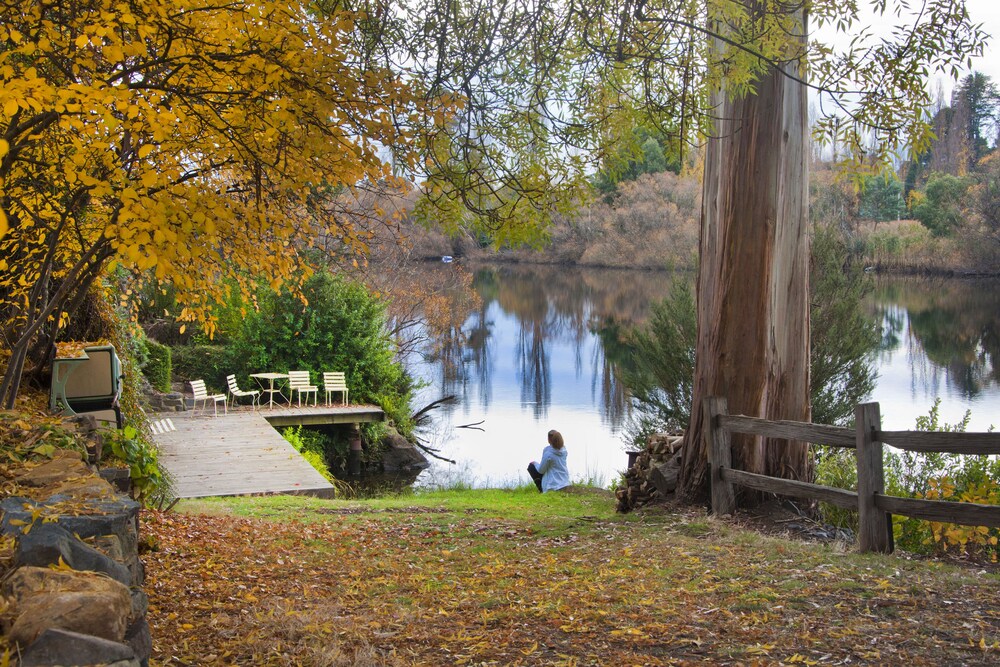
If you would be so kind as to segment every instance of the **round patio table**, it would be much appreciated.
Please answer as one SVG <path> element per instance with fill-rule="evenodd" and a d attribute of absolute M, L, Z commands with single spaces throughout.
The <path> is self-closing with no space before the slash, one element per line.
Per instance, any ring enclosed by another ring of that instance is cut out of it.
<path fill-rule="evenodd" d="M 283 398 L 285 398 L 280 388 L 275 388 L 275 380 L 288 380 L 288 374 L 284 373 L 264 372 L 262 373 L 253 373 L 249 376 L 257 379 L 264 392 L 268 394 L 268 404 L 270 409 L 273 409 L 273 397 L 276 393 Z M 262 380 L 268 380 L 268 386 L 264 388 Z"/>

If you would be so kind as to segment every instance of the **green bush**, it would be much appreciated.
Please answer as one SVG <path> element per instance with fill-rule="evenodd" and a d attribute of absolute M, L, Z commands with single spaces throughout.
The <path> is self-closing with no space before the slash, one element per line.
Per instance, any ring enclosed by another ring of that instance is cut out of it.
<path fill-rule="evenodd" d="M 912 207 L 913 217 L 920 221 L 935 237 L 949 236 L 959 227 L 966 215 L 964 208 L 966 204 L 968 190 L 971 184 L 969 179 L 957 177 L 952 175 L 935 173 L 929 179 L 923 193 L 915 194 Z"/>
<path fill-rule="evenodd" d="M 172 357 L 170 348 L 155 341 L 146 339 L 147 359 L 142 368 L 143 374 L 155 389 L 162 392 L 169 392 L 171 388 L 172 374 Z"/>
<path fill-rule="evenodd" d="M 970 502 L 989 505 L 1000 504 L 1000 460 L 996 457 L 898 451 L 886 449 L 883 456 L 886 494 L 897 497 Z M 893 515 L 893 530 L 896 547 L 917 553 L 975 552 L 996 562 L 999 556 L 1000 530 L 977 526 L 961 526 Z M 822 447 L 817 450 L 816 483 L 851 490 L 857 490 L 856 452 L 844 448 Z M 927 415 L 917 418 L 916 431 L 965 432 L 971 416 L 967 412 L 963 420 L 955 424 L 941 423 L 939 419 L 939 398 Z M 828 523 L 857 530 L 858 520 L 856 511 L 845 510 L 820 502 L 821 517 Z"/>
<path fill-rule="evenodd" d="M 210 389 L 223 390 L 226 386 L 226 376 L 232 372 L 230 362 L 231 354 L 227 348 L 215 345 L 185 345 L 170 348 L 171 353 L 173 374 L 183 380 L 203 379 Z"/>
<path fill-rule="evenodd" d="M 874 385 L 874 356 L 879 340 L 876 320 L 864 312 L 862 300 L 871 285 L 862 268 L 851 256 L 847 244 L 830 228 L 818 226 L 814 229 L 810 272 L 812 333 L 810 356 L 811 401 L 814 423 L 847 424 L 856 405 L 870 393 Z M 690 415 L 697 330 L 695 298 L 685 283 L 677 283 L 664 301 L 653 305 L 649 320 L 644 326 L 626 330 L 615 322 L 605 323 L 598 330 L 607 355 L 615 364 L 621 378 L 635 399 L 639 416 L 630 429 L 633 443 L 641 445 L 641 436 L 650 431 L 686 428 Z"/>
<path fill-rule="evenodd" d="M 1000 460 L 995 457 L 937 453 L 893 452 L 887 451 L 885 457 L 886 494 L 903 497 L 950 501 L 963 501 L 990 505 L 1000 503 Z M 978 551 L 996 561 L 999 554 L 1000 530 L 994 528 L 958 526 L 900 516 L 893 516 L 894 539 L 899 547 L 918 553 L 941 553 L 951 550 L 962 552 Z M 965 433 L 970 420 L 970 412 L 961 421 L 954 424 L 941 423 L 939 419 L 940 399 L 937 399 L 927 415 L 917 418 L 916 429 L 922 431 Z"/>
<path fill-rule="evenodd" d="M 857 490 L 857 458 L 854 450 L 841 447 L 820 446 L 815 449 L 815 480 L 817 484 L 849 490 Z M 859 525 L 858 510 L 841 508 L 831 504 L 819 502 L 819 512 L 822 520 L 829 524 L 857 532 Z"/>
<path fill-rule="evenodd" d="M 412 383 L 395 357 L 395 345 L 388 333 L 386 303 L 370 294 L 365 287 L 320 270 L 303 285 L 303 299 L 287 291 L 277 293 L 263 288 L 257 298 L 258 310 L 248 310 L 235 330 L 227 332 L 229 371 L 241 376 L 263 371 L 309 370 L 318 387 L 324 371 L 341 371 L 345 373 L 352 403 L 375 403 L 381 407 L 404 436 L 411 432 L 409 413 Z M 229 309 L 240 309 L 242 304 L 230 304 Z"/>

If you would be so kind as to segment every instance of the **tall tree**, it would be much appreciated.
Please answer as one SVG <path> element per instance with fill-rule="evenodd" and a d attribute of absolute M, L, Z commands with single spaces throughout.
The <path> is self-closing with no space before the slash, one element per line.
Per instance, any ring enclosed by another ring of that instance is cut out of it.
<path fill-rule="evenodd" d="M 1000 119 L 1000 93 L 991 78 L 981 72 L 973 71 L 962 79 L 954 94 L 953 107 L 964 107 L 965 133 L 970 149 L 968 168 L 973 169 L 981 158 L 985 156 L 991 148 L 990 137 L 995 147 Z"/>
<path fill-rule="evenodd" d="M 776 61 L 755 84 L 754 90 L 735 95 L 722 84 L 713 95 L 718 117 L 706 150 L 698 290 L 698 336 L 691 421 L 687 433 L 679 487 L 684 494 L 695 499 L 705 492 L 709 457 L 702 437 L 703 399 L 709 396 L 726 396 L 732 412 L 775 419 L 809 420 L 809 287 L 808 201 L 807 90 L 802 82 L 807 39 L 805 10 L 802 6 L 768 17 L 762 4 L 746 2 L 747 15 L 718 27 L 712 50 L 722 55 L 730 50 L 725 37 L 772 24 L 765 29 L 790 36 Z M 807 444 L 745 437 L 734 440 L 734 465 L 748 471 L 802 479 L 809 474 Z"/>

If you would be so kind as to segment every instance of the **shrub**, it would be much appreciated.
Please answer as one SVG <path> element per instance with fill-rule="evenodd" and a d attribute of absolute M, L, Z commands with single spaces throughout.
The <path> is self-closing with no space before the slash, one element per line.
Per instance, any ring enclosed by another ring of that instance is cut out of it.
<path fill-rule="evenodd" d="M 378 403 L 403 434 L 410 434 L 409 405 L 412 383 L 395 357 L 395 346 L 388 332 L 385 302 L 369 293 L 363 285 L 351 282 L 325 271 L 319 271 L 304 284 L 302 298 L 287 291 L 277 293 L 265 288 L 258 296 L 259 310 L 249 310 L 237 330 L 229 332 L 228 372 L 243 375 L 264 370 L 283 372 L 290 370 L 309 370 L 317 383 L 323 371 L 344 371 L 353 401 Z M 211 378 L 206 368 L 203 374 L 206 380 Z"/>
<path fill-rule="evenodd" d="M 988 456 L 966 456 L 931 452 L 919 453 L 886 449 L 884 456 L 885 486 L 887 495 L 902 497 L 996 505 L 1000 503 L 1000 459 Z M 997 562 L 1000 530 L 979 526 L 965 526 L 924 520 L 896 515 L 893 519 L 894 540 L 898 547 L 915 553 L 976 552 Z M 854 490 L 858 487 L 855 453 L 851 449 L 819 448 L 816 467 L 816 481 L 820 484 Z M 970 418 L 968 411 L 963 420 L 955 424 L 939 423 L 939 398 L 927 414 L 917 419 L 916 429 L 922 431 L 965 432 Z M 824 520 L 837 526 L 857 530 L 857 513 L 821 503 L 820 510 Z"/>
<path fill-rule="evenodd" d="M 918 220 L 935 236 L 948 236 L 957 229 L 965 216 L 965 206 L 967 202 L 967 192 L 971 184 L 969 180 L 946 174 L 933 174 L 928 181 L 924 192 L 913 197 L 912 211 L 914 217 Z"/>
<path fill-rule="evenodd" d="M 105 432 L 105 442 L 110 441 L 112 456 L 129 467 L 134 499 L 144 504 L 154 501 L 167 499 L 170 494 L 170 479 L 160 468 L 157 448 L 146 440 L 137 429 L 127 424 L 123 429 L 110 429 Z"/>
<path fill-rule="evenodd" d="M 972 502 L 984 504 L 1000 504 L 1000 460 L 995 457 L 932 453 L 904 452 L 886 452 L 885 472 L 887 493 L 891 495 L 957 502 Z M 996 562 L 999 554 L 1000 529 L 933 522 L 894 515 L 893 526 L 896 543 L 902 548 L 919 553 L 944 553 L 950 551 L 966 553 L 978 552 Z M 957 424 L 946 424 L 939 421 L 940 399 L 937 399 L 927 415 L 918 418 L 916 428 L 921 431 L 964 432 L 970 420 L 970 412 Z"/>
<path fill-rule="evenodd" d="M 875 382 L 874 355 L 880 341 L 880 333 L 875 319 L 864 310 L 863 299 L 873 286 L 857 258 L 851 254 L 845 240 L 830 227 L 818 226 L 813 229 L 810 278 L 811 299 L 810 382 L 812 418 L 816 424 L 847 424 L 853 417 L 854 407 L 872 393 Z"/>
<path fill-rule="evenodd" d="M 857 460 L 855 450 L 846 448 L 820 446 L 815 449 L 815 482 L 821 485 L 850 490 L 857 490 Z M 857 532 L 859 524 L 858 510 L 847 509 L 822 502 L 818 504 L 820 516 L 825 523 Z"/>
<path fill-rule="evenodd" d="M 853 413 L 854 406 L 869 394 L 874 384 L 873 358 L 879 339 L 875 321 L 862 309 L 862 298 L 871 285 L 860 265 L 851 260 L 846 244 L 828 228 L 817 228 L 814 233 L 814 244 L 811 265 L 811 317 L 813 322 L 810 377 L 814 420 L 818 423 L 845 423 Z M 640 420 L 640 429 L 674 429 L 687 427 L 691 402 L 697 326 L 695 304 L 691 289 L 679 282 L 665 300 L 653 306 L 649 322 L 643 327 L 621 332 L 615 323 L 604 323 L 599 332 L 606 352 L 614 361 L 646 420 Z"/>
<path fill-rule="evenodd" d="M 142 372 L 153 387 L 161 392 L 169 392 L 171 388 L 172 376 L 172 357 L 170 348 L 148 338 L 146 342 L 147 354 L 147 359 L 142 368 Z"/>
<path fill-rule="evenodd" d="M 185 345 L 171 347 L 172 370 L 177 377 L 184 380 L 203 379 L 211 389 L 221 389 L 226 387 L 226 376 L 234 371 L 229 370 L 231 354 L 225 347 L 214 345 Z"/>

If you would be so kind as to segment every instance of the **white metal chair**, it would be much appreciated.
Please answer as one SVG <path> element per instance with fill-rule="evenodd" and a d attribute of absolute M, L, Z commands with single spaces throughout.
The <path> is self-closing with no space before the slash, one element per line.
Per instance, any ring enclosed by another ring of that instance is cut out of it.
<path fill-rule="evenodd" d="M 298 404 L 301 408 L 303 392 L 307 394 L 312 393 L 314 397 L 314 405 L 318 405 L 318 387 L 310 384 L 310 380 L 309 371 L 289 371 L 289 386 L 290 392 L 289 401 L 290 403 L 292 394 L 298 393 Z M 305 403 L 308 407 L 308 396 Z"/>
<path fill-rule="evenodd" d="M 231 401 L 235 408 L 237 404 L 237 399 L 243 397 L 250 396 L 252 400 L 252 406 L 255 411 L 257 409 L 261 392 L 260 390 L 242 390 L 239 388 L 234 374 L 229 374 L 227 378 L 228 389 L 231 397 Z"/>
<path fill-rule="evenodd" d="M 202 401 L 202 411 L 204 412 L 207 408 L 207 402 L 212 400 L 215 416 L 217 416 L 217 407 L 219 403 L 223 403 L 225 415 L 228 413 L 227 404 L 227 398 L 225 394 L 209 394 L 206 387 L 204 380 L 193 380 L 188 382 L 191 385 L 194 397 L 194 410 L 197 410 L 198 401 Z"/>
<path fill-rule="evenodd" d="M 348 398 L 349 390 L 346 383 L 345 373 L 341 372 L 323 372 L 323 381 L 326 398 L 326 405 L 331 406 L 331 395 L 337 392 L 342 393 L 343 401 L 344 406 L 348 404 Z"/>

